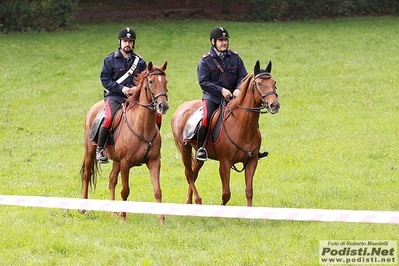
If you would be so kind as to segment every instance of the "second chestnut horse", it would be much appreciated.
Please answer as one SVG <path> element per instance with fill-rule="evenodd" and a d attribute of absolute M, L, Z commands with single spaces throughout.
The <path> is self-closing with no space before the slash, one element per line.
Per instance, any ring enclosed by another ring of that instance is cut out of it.
<path fill-rule="evenodd" d="M 280 105 L 276 91 L 276 81 L 270 76 L 272 66 L 271 60 L 265 70 L 260 69 L 260 63 L 257 61 L 254 68 L 254 74 L 248 74 L 243 81 L 239 88 L 240 94 L 235 98 L 226 104 L 222 104 L 220 108 L 215 112 L 211 121 L 209 131 L 220 131 L 216 140 L 212 141 L 209 133 L 204 145 L 208 152 L 209 158 L 219 161 L 219 172 L 222 184 L 222 205 L 226 205 L 229 200 L 231 195 L 230 188 L 230 168 L 237 169 L 234 165 L 239 162 L 243 163 L 243 170 L 245 170 L 245 177 L 247 206 L 252 206 L 253 190 L 253 178 L 258 162 L 258 154 L 261 143 L 261 134 L 258 126 L 259 122 L 260 114 L 267 112 L 274 114 L 278 113 Z M 202 200 L 196 188 L 195 183 L 199 172 L 204 163 L 203 161 L 197 161 L 192 151 L 198 149 L 195 137 L 189 140 L 184 139 L 183 132 L 188 120 L 202 105 L 201 100 L 195 100 L 181 104 L 174 114 L 171 122 L 175 143 L 181 154 L 183 163 L 185 168 L 185 175 L 189 185 L 186 203 L 191 204 L 193 195 L 196 204 L 202 204 Z"/>

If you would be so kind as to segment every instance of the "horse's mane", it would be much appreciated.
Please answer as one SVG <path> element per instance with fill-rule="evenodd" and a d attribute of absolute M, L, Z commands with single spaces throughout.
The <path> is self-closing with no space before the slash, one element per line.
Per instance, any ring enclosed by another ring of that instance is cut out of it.
<path fill-rule="evenodd" d="M 228 106 L 230 109 L 234 109 L 235 108 L 242 103 L 243 99 L 244 99 L 247 92 L 250 87 L 250 84 L 254 75 L 255 74 L 248 74 L 243 80 L 238 89 L 240 90 L 240 94 L 229 103 Z"/>

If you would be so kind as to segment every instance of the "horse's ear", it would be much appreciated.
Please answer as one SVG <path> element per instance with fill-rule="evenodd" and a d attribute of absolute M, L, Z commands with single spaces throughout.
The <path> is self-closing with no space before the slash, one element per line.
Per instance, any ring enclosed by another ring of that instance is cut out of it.
<path fill-rule="evenodd" d="M 165 71 L 167 67 L 167 61 L 165 61 L 163 65 L 161 67 L 162 70 Z"/>
<path fill-rule="evenodd" d="M 269 63 L 266 68 L 266 72 L 271 73 L 272 67 L 272 61 L 269 61 Z"/>
<path fill-rule="evenodd" d="M 254 68 L 254 75 L 257 75 L 260 71 L 260 65 L 259 60 L 258 60 L 255 65 Z"/>
<path fill-rule="evenodd" d="M 153 67 L 153 65 L 152 61 L 150 61 L 147 66 L 148 70 L 151 71 Z"/>

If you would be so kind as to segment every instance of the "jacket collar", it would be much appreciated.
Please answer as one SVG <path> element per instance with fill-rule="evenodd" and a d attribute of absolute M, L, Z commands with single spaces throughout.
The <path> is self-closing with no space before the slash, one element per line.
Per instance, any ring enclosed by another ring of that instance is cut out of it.
<path fill-rule="evenodd" d="M 217 48 L 212 47 L 210 52 L 213 58 L 214 57 L 219 57 L 220 53 L 221 54 L 220 52 L 215 49 Z M 223 54 L 227 55 L 231 55 L 230 51 L 228 48 L 227 51 Z"/>
<path fill-rule="evenodd" d="M 115 53 L 115 57 L 124 57 L 122 53 L 120 48 L 119 47 Z M 130 53 L 130 57 L 134 57 L 135 55 L 133 51 Z"/>

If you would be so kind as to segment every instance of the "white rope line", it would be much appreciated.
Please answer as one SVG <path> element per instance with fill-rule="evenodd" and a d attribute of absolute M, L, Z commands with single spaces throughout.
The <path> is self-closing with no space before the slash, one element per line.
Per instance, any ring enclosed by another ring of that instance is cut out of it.
<path fill-rule="evenodd" d="M 289 208 L 253 207 L 235 206 L 207 205 L 186 204 L 119 201 L 50 197 L 0 195 L 0 205 L 6 205 L 32 207 L 57 208 L 63 209 L 120 212 L 143 214 L 157 214 L 187 216 L 212 217 L 254 219 L 279 220 L 308 221 L 333 222 L 377 223 L 399 224 L 399 212 L 389 211 L 346 210 L 311 209 Z"/>

